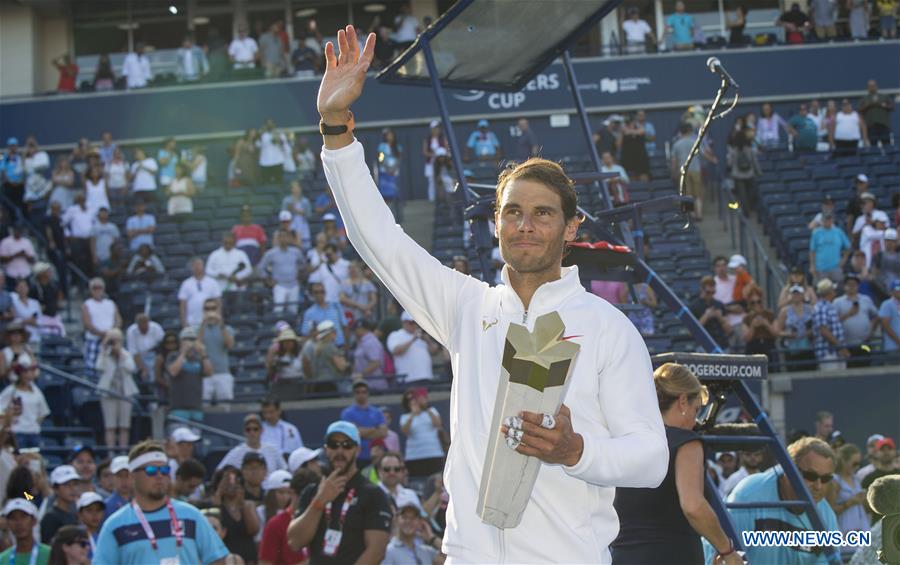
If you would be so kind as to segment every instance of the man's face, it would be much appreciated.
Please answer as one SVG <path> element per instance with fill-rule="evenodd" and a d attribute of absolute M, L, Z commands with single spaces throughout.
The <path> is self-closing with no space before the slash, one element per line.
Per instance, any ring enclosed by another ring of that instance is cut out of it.
<path fill-rule="evenodd" d="M 341 433 L 337 432 L 332 434 L 326 439 L 325 450 L 325 454 L 331 465 L 332 469 L 340 470 L 342 475 L 349 471 L 349 467 L 354 463 L 359 451 L 359 447 L 348 437 Z"/>
<path fill-rule="evenodd" d="M 258 444 L 261 433 L 261 424 L 255 420 L 251 420 L 244 425 L 244 435 L 247 440 L 248 444 L 254 444 L 252 445 Z"/>
<path fill-rule="evenodd" d="M 311 291 L 310 291 L 315 301 L 319 304 L 324 304 L 325 300 L 325 291 L 323 286 L 317 284 L 312 287 Z"/>
<path fill-rule="evenodd" d="M 676 3 L 675 8 L 676 12 L 680 13 L 684 12 L 685 8 L 685 6 L 683 2 L 679 1 L 677 2 Z"/>
<path fill-rule="evenodd" d="M 894 252 L 896 250 L 897 244 L 896 240 L 892 239 L 885 239 L 884 241 L 886 250 L 890 252 Z"/>
<path fill-rule="evenodd" d="M 814 452 L 809 452 L 800 460 L 795 462 L 803 478 L 803 480 L 812 495 L 813 499 L 817 503 L 823 499 L 830 487 L 830 480 L 824 482 L 822 476 L 829 478 L 833 476 L 834 468 L 834 464 L 831 459 L 818 454 Z M 810 477 L 816 479 L 811 482 Z M 812 476 L 817 474 L 817 478 Z"/>
<path fill-rule="evenodd" d="M 602 159 L 603 165 L 609 167 L 615 164 L 611 153 L 609 152 L 604 152 L 602 155 Z"/>
<path fill-rule="evenodd" d="M 533 181 L 518 179 L 509 182 L 504 190 L 495 216 L 496 234 L 499 240 L 501 256 L 510 269 L 521 274 L 540 273 L 560 268 L 565 241 L 575 239 L 578 223 L 575 217 L 567 221 L 564 216 L 560 196 L 544 185 Z"/>
<path fill-rule="evenodd" d="M 168 473 L 163 473 L 160 469 L 158 465 L 145 465 L 132 474 L 133 483 L 135 492 L 152 500 L 163 500 L 169 490 L 170 484 L 170 478 Z M 147 467 L 155 467 L 157 472 L 152 476 L 147 476 Z"/>
<path fill-rule="evenodd" d="M 763 453 L 760 451 L 754 451 L 752 452 L 742 452 L 741 457 L 742 461 L 742 465 L 749 470 L 758 470 L 762 463 L 763 457 Z"/>
<path fill-rule="evenodd" d="M 222 245 L 225 250 L 231 250 L 235 245 L 235 239 L 232 234 L 228 233 L 228 234 L 224 235 L 222 239 Z"/>
<path fill-rule="evenodd" d="M 176 479 L 176 487 L 180 495 L 186 496 L 195 491 L 203 481 L 200 477 L 191 477 L 186 479 Z"/>
<path fill-rule="evenodd" d="M 202 260 L 198 259 L 191 262 L 191 269 L 194 276 L 198 279 L 203 278 L 204 274 L 204 264 Z"/>
<path fill-rule="evenodd" d="M 867 84 L 867 89 L 870 94 L 877 94 L 878 88 L 877 82 L 874 80 L 869 80 Z"/>
<path fill-rule="evenodd" d="M 724 278 L 728 275 L 727 261 L 723 260 L 719 260 L 714 263 L 713 269 L 714 267 L 714 272 L 717 277 Z"/>
<path fill-rule="evenodd" d="M 816 422 L 817 432 L 817 436 L 822 437 L 826 437 L 830 436 L 834 429 L 833 418 L 831 417 L 827 417 L 820 420 Z"/>
<path fill-rule="evenodd" d="M 137 326 L 139 330 L 142 334 L 146 334 L 149 329 L 149 318 L 143 316 L 137 319 Z"/>
<path fill-rule="evenodd" d="M 357 386 L 353 391 L 354 399 L 356 403 L 360 405 L 364 405 L 368 402 L 369 394 L 368 387 L 364 386 Z"/>
<path fill-rule="evenodd" d="M 93 531 L 98 529 L 103 519 L 104 511 L 104 505 L 98 503 L 94 503 L 80 510 L 78 513 L 79 518 L 84 525 Z"/>
<path fill-rule="evenodd" d="M 82 451 L 74 458 L 71 464 L 76 470 L 83 480 L 92 480 L 96 471 L 96 464 L 92 454 L 88 451 Z"/>
<path fill-rule="evenodd" d="M 265 421 L 272 425 L 275 425 L 281 417 L 281 410 L 277 407 L 273 405 L 267 405 L 262 407 L 262 415 Z"/>
<path fill-rule="evenodd" d="M 131 473 L 126 469 L 122 469 L 114 476 L 115 486 L 115 491 L 125 498 L 130 497 L 132 489 L 131 480 Z"/>
<path fill-rule="evenodd" d="M 401 482 L 405 469 L 398 458 L 393 456 L 381 457 L 379 468 L 379 475 L 383 483 L 390 489 L 392 489 Z"/>
<path fill-rule="evenodd" d="M 891 465 L 897 457 L 897 450 L 889 445 L 883 445 L 876 453 L 877 456 L 881 463 L 885 465 Z"/>
<path fill-rule="evenodd" d="M 845 293 L 852 296 L 857 294 L 859 285 L 858 281 L 851 278 L 847 278 L 844 283 Z"/>
<path fill-rule="evenodd" d="M 32 531 L 36 523 L 36 518 L 20 510 L 17 510 L 10 513 L 6 518 L 8 526 L 12 533 L 14 538 L 19 539 L 24 539 L 30 537 Z"/>
<path fill-rule="evenodd" d="M 67 504 L 71 504 L 75 502 L 79 494 L 77 480 L 71 480 L 66 483 L 55 486 L 55 491 L 58 498 Z"/>
<path fill-rule="evenodd" d="M 704 300 L 709 300 L 713 298 L 715 293 L 715 284 L 704 284 L 701 289 L 702 296 Z"/>
<path fill-rule="evenodd" d="M 521 131 L 527 131 L 529 128 L 529 123 L 527 119 L 522 119 L 518 120 L 518 126 Z"/>
<path fill-rule="evenodd" d="M 833 217 L 831 216 L 824 216 L 823 219 L 823 227 L 827 229 L 829 229 L 834 226 L 833 225 Z"/>
<path fill-rule="evenodd" d="M 718 461 L 724 473 L 729 474 L 733 473 L 737 468 L 737 459 L 729 453 L 721 456 Z"/>
<path fill-rule="evenodd" d="M 403 536 L 410 537 L 414 536 L 417 532 L 420 526 L 421 520 L 417 510 L 413 507 L 406 507 L 397 516 L 397 525 L 400 532 Z"/>
<path fill-rule="evenodd" d="M 257 461 L 252 461 L 242 467 L 242 472 L 244 479 L 245 485 L 258 488 L 265 479 L 267 471 L 267 467 L 264 463 Z"/>
<path fill-rule="evenodd" d="M 109 212 L 105 208 L 98 210 L 98 218 L 100 222 L 104 223 L 108 222 L 109 216 Z"/>
<path fill-rule="evenodd" d="M 801 116 L 806 117 L 808 113 L 808 109 L 806 105 L 805 104 L 801 104 L 799 108 L 799 112 Z"/>

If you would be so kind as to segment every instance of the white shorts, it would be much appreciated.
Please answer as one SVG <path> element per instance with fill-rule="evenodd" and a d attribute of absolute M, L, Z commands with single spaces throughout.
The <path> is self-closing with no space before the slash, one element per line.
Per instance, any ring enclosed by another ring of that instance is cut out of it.
<path fill-rule="evenodd" d="M 232 400 L 234 396 L 233 390 L 234 378 L 230 373 L 217 373 L 203 379 L 203 401 L 217 401 Z"/>
<path fill-rule="evenodd" d="M 131 429 L 131 423 L 132 403 L 123 400 L 108 398 L 102 398 L 100 401 L 104 422 L 104 429 Z"/>

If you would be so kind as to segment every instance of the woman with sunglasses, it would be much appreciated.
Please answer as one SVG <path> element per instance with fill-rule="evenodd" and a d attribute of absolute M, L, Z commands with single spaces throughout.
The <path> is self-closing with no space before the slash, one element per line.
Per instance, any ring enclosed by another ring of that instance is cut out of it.
<path fill-rule="evenodd" d="M 88 539 L 87 534 L 80 526 L 72 525 L 68 525 L 59 529 L 53 538 L 48 565 L 89 565 L 91 561 L 88 556 L 90 547 L 90 543 Z"/>
<path fill-rule="evenodd" d="M 745 354 L 765 354 L 771 362 L 775 360 L 775 351 L 776 339 L 781 333 L 776 321 L 776 316 L 772 311 L 765 307 L 764 296 L 762 289 L 754 283 L 745 287 L 744 294 L 747 306 L 747 313 L 744 318 L 742 326 L 742 333 L 745 345 Z"/>
<path fill-rule="evenodd" d="M 871 526 L 865 510 L 866 494 L 855 474 L 859 470 L 861 462 L 861 453 L 859 448 L 852 444 L 846 444 L 836 450 L 836 465 L 834 478 L 827 496 L 827 500 L 837 516 L 840 530 L 845 533 L 852 531 L 868 531 Z"/>
<path fill-rule="evenodd" d="M 667 437 L 669 454 L 668 471 L 662 483 L 655 489 L 633 488 L 617 488 L 614 503 L 620 522 L 619 535 L 611 545 L 613 565 L 636 563 L 700 564 L 705 562 L 701 536 L 707 538 L 716 552 L 714 564 L 741 565 L 743 561 L 724 532 L 716 515 L 704 497 L 704 482 L 705 470 L 703 448 L 699 436 L 693 431 L 698 413 L 708 400 L 707 388 L 683 365 L 666 363 L 654 371 L 654 383 Z"/>

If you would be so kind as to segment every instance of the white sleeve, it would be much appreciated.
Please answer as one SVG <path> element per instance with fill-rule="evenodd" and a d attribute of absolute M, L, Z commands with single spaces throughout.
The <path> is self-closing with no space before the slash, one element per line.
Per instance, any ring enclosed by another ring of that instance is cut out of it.
<path fill-rule="evenodd" d="M 135 342 L 135 336 L 136 326 L 132 324 L 126 331 L 126 350 L 132 353 L 136 354 L 138 351 L 137 346 Z"/>
<path fill-rule="evenodd" d="M 242 256 L 239 261 L 243 263 L 244 267 L 235 275 L 239 280 L 243 280 L 249 278 L 253 273 L 253 268 L 252 263 L 246 253 L 246 252 L 241 251 Z"/>
<path fill-rule="evenodd" d="M 51 411 L 45 397 L 42 392 L 39 388 L 35 387 L 36 392 L 39 398 L 39 402 L 38 415 L 39 418 L 45 418 L 50 415 Z"/>
<path fill-rule="evenodd" d="M 205 274 L 211 277 L 215 278 L 226 275 L 222 270 L 221 265 L 222 261 L 220 261 L 221 254 L 215 249 L 209 256 L 205 268 Z"/>
<path fill-rule="evenodd" d="M 177 297 L 179 301 L 184 300 L 189 300 L 190 296 L 187 286 L 186 287 L 188 280 L 184 280 L 179 289 Z"/>
<path fill-rule="evenodd" d="M 386 344 L 388 352 L 393 356 L 393 350 L 403 341 L 402 336 L 399 331 L 394 331 L 387 337 Z"/>
<path fill-rule="evenodd" d="M 372 269 L 404 308 L 411 313 L 422 328 L 445 347 L 449 348 L 459 309 L 466 301 L 463 295 L 467 293 L 482 293 L 486 284 L 444 266 L 408 236 L 396 222 L 384 201 L 370 173 L 362 146 L 357 140 L 350 145 L 337 150 L 323 148 L 321 157 L 326 175 L 345 226 L 348 238 L 361 257 Z"/>
<path fill-rule="evenodd" d="M 574 431 L 582 435 L 584 442 L 582 457 L 576 465 L 563 468 L 569 475 L 599 486 L 642 488 L 656 488 L 666 476 L 668 465 L 668 445 L 652 378 L 653 370 L 645 344 L 633 324 L 621 313 L 613 312 L 617 319 L 607 333 L 609 347 L 595 353 L 598 357 L 599 379 L 598 402 L 608 433 L 600 433 L 600 414 L 572 414 Z"/>

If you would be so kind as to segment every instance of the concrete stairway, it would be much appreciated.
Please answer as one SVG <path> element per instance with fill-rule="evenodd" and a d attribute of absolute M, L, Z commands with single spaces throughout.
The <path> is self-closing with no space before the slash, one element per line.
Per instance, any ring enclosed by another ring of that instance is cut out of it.
<path fill-rule="evenodd" d="M 405 202 L 403 211 L 401 224 L 405 232 L 422 247 L 428 250 L 432 249 L 434 222 L 434 215 L 435 203 L 431 202 L 426 199 L 420 200 L 410 200 Z"/>

